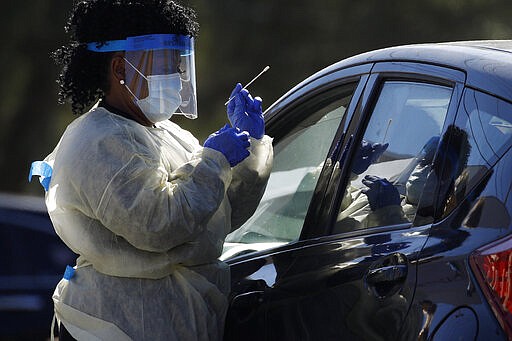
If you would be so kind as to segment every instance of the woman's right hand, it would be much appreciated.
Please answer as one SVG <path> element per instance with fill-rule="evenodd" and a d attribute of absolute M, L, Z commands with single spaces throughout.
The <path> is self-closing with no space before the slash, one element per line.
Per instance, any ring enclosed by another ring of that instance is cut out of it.
<path fill-rule="evenodd" d="M 233 168 L 235 166 L 249 156 L 248 148 L 250 145 L 248 132 L 242 132 L 237 128 L 232 128 L 226 124 L 223 128 L 211 134 L 204 143 L 204 147 L 216 150 L 222 153 Z"/>

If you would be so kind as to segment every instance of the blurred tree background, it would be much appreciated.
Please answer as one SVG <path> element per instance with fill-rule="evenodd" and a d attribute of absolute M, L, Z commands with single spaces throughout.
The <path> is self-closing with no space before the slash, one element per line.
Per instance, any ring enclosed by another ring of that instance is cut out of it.
<path fill-rule="evenodd" d="M 173 119 L 194 133 L 201 140 L 226 122 L 224 103 L 236 82 L 246 83 L 267 65 L 272 66 L 270 70 L 250 87 L 251 93 L 263 97 L 265 109 L 294 85 L 311 74 L 341 59 L 370 50 L 402 44 L 459 40 L 508 39 L 512 37 L 510 18 L 512 3 L 508 0 L 434 0 L 414 1 L 392 0 L 279 0 L 182 0 L 184 4 L 194 7 L 197 11 L 201 27 L 200 37 L 196 42 L 196 67 L 198 86 L 199 118 L 193 121 L 180 118 Z M 0 84 L 0 191 L 42 194 L 41 186 L 26 181 L 31 161 L 42 159 L 52 150 L 66 126 L 73 118 L 69 105 L 57 105 L 57 86 L 55 82 L 58 71 L 49 54 L 67 41 L 63 28 L 72 5 L 72 0 L 28 0 L 6 2 L 0 14 L 3 46 L 0 55 L 2 78 Z"/>

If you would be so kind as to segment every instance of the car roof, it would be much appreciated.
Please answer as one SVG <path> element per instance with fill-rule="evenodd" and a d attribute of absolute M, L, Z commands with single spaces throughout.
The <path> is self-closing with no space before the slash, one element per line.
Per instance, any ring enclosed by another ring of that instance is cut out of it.
<path fill-rule="evenodd" d="M 321 76 L 349 67 L 363 64 L 383 62 L 416 62 L 447 67 L 463 71 L 466 75 L 466 85 L 479 89 L 512 101 L 512 40 L 483 40 L 479 41 L 465 41 L 438 43 L 430 43 L 405 45 L 380 49 L 360 54 L 340 61 L 325 68 L 300 84 L 306 83 Z"/>
<path fill-rule="evenodd" d="M 490 40 L 486 41 L 466 41 L 439 43 L 432 43 L 405 45 L 380 49 L 360 54 L 340 61 L 323 70 L 327 71 L 331 68 L 338 69 L 350 66 L 372 62 L 395 61 L 407 61 L 422 62 L 440 65 L 450 66 L 458 69 L 471 71 L 479 67 L 482 63 L 487 64 L 491 61 L 498 62 L 503 62 L 508 65 L 512 64 L 512 40 Z"/>

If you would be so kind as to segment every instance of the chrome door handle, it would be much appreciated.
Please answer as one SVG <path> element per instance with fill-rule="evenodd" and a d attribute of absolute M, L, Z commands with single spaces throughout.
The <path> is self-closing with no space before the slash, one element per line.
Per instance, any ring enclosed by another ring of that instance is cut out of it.
<path fill-rule="evenodd" d="M 408 263 L 404 255 L 396 253 L 377 261 L 367 271 L 364 277 L 364 284 L 370 292 L 377 297 L 382 298 L 389 297 L 399 292 L 406 281 L 408 273 Z"/>
<path fill-rule="evenodd" d="M 264 295 L 265 297 L 264 291 L 252 291 L 245 293 L 241 294 L 234 297 L 231 303 L 231 307 L 238 308 L 253 308 L 258 305 L 262 304 L 264 301 Z"/>
<path fill-rule="evenodd" d="M 386 283 L 401 281 L 405 280 L 407 276 L 407 265 L 391 265 L 389 266 L 385 266 L 380 268 L 369 270 L 366 276 L 366 280 L 367 284 L 371 285 L 375 285 L 381 283 Z"/>

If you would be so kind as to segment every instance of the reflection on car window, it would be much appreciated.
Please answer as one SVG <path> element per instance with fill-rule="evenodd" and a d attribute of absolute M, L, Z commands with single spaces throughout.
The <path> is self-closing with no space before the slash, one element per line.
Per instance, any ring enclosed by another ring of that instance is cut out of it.
<path fill-rule="evenodd" d="M 348 106 L 356 84 L 350 84 L 333 90 L 328 94 L 320 95 L 306 103 L 308 108 L 312 107 L 310 115 L 303 111 L 306 104 L 294 110 L 298 114 L 305 118 L 294 126 L 290 127 L 290 131 L 274 145 L 274 166 L 264 195 L 254 215 L 243 225 L 227 237 L 224 249 L 223 259 L 248 249 L 253 250 L 263 249 L 289 242 L 299 238 L 304 220 L 317 182 L 332 141 Z M 326 103 L 325 98 L 334 98 Z M 311 102 L 319 103 L 312 106 Z M 333 96 L 332 91 L 337 95 Z M 251 244 L 249 248 L 246 244 Z"/>
<path fill-rule="evenodd" d="M 441 217 L 445 217 L 469 194 L 488 172 L 512 145 L 512 120 L 509 115 L 512 110 L 512 104 L 497 98 L 468 88 L 464 94 L 463 101 L 458 111 L 456 122 L 457 127 L 463 131 L 467 137 L 467 145 L 458 143 L 454 138 L 450 138 L 450 145 L 459 157 L 457 160 L 459 167 L 444 167 L 458 169 L 453 174 L 449 174 L 449 169 L 445 173 L 450 176 L 445 203 Z"/>
<path fill-rule="evenodd" d="M 384 83 L 374 108 L 363 138 L 358 144 L 350 164 L 351 178 L 344 195 L 333 232 L 340 233 L 371 227 L 412 222 L 416 214 L 417 205 L 424 191 L 426 178 L 429 172 L 439 141 L 452 93 L 452 88 L 433 84 L 398 81 L 389 81 Z"/>

